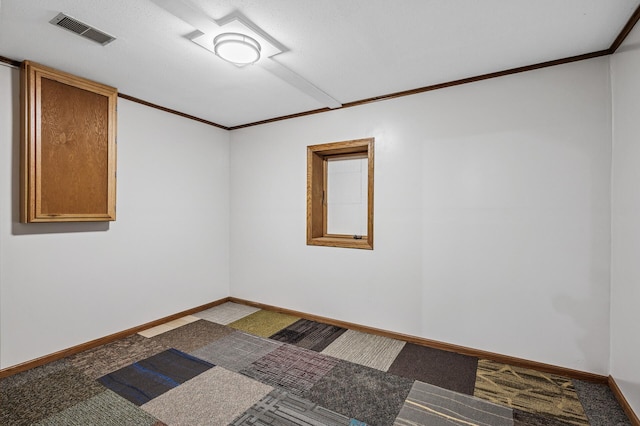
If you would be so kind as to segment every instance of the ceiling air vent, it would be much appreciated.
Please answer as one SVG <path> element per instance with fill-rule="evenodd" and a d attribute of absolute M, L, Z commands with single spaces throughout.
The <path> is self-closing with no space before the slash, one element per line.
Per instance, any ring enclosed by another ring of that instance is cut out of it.
<path fill-rule="evenodd" d="M 49 22 L 57 26 L 65 29 L 102 45 L 106 45 L 116 39 L 115 38 L 105 33 L 62 13 L 60 13 Z"/>

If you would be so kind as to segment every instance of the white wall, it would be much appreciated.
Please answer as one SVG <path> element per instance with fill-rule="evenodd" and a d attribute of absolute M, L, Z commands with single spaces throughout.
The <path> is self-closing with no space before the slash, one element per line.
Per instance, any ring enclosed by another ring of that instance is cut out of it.
<path fill-rule="evenodd" d="M 640 29 L 637 25 L 618 52 L 611 58 L 612 76 L 613 124 L 612 221 L 612 259 L 611 374 L 636 413 L 640 416 L 640 138 L 640 40 Z"/>
<path fill-rule="evenodd" d="M 388 101 L 233 131 L 230 146 L 231 193 L 231 292 L 234 296 L 362 324 L 600 374 L 609 374 L 610 194 L 611 130 L 608 58 L 599 58 Z M 375 251 L 305 246 L 306 145 L 375 136 Z"/>
<path fill-rule="evenodd" d="M 229 292 L 228 221 L 229 160 L 227 132 L 196 122 L 120 99 L 118 107 L 118 156 L 117 221 L 111 223 L 41 224 L 18 224 L 19 86 L 19 71 L 0 65 L 0 368 L 4 368 L 228 296 Z"/>

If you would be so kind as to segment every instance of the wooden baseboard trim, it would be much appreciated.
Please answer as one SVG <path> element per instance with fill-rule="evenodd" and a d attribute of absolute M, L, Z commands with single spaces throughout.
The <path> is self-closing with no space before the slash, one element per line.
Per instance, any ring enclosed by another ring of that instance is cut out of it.
<path fill-rule="evenodd" d="M 524 367 L 586 381 L 604 384 L 608 383 L 608 377 L 592 373 L 552 365 L 524 359 L 466 347 L 390 331 L 324 317 L 242 299 L 230 296 L 229 301 L 272 311 L 282 313 L 341 327 L 391 338 L 429 347 L 495 361 L 515 366 Z"/>
<path fill-rule="evenodd" d="M 119 332 L 83 343 L 42 357 L 0 370 L 0 379 L 21 372 L 82 352 L 123 338 L 144 330 L 173 320 L 205 310 L 229 301 L 229 296 L 215 301 L 171 315 Z"/>
<path fill-rule="evenodd" d="M 624 396 L 621 390 L 616 383 L 614 378 L 610 375 L 608 378 L 608 384 L 614 395 L 621 406 L 627 415 L 630 421 L 633 426 L 640 426 L 640 419 Z"/>

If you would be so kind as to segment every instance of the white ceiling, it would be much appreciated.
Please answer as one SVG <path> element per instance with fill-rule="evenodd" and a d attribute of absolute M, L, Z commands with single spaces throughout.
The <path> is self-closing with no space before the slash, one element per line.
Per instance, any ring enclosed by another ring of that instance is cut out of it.
<path fill-rule="evenodd" d="M 229 127 L 321 108 L 325 105 L 267 70 L 267 61 L 274 61 L 280 69 L 287 68 L 342 104 L 459 79 L 608 49 L 640 4 L 640 0 L 410 0 L 169 0 L 0 0 L 0 56 L 20 61 L 26 59 L 117 87 L 121 93 Z M 167 4 L 179 9 L 189 4 L 196 15 L 217 21 L 233 12 L 239 12 L 284 46 L 288 51 L 241 69 L 223 61 L 185 37 L 198 28 L 166 10 Z M 114 42 L 103 46 L 51 25 L 49 21 L 61 11 L 116 37 Z"/>

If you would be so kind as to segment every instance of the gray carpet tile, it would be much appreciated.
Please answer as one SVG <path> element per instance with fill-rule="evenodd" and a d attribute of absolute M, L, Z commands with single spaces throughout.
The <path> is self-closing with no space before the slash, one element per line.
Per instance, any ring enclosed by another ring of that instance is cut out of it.
<path fill-rule="evenodd" d="M 40 377 L 34 377 L 14 386 L 0 387 L 0 424 L 16 426 L 32 424 L 64 410 L 105 391 L 104 387 L 72 367 L 62 368 Z"/>
<path fill-rule="evenodd" d="M 234 421 L 230 426 L 286 426 L 309 425 L 348 426 L 352 424 L 350 418 L 334 412 L 283 390 L 276 389 L 263 398 Z"/>
<path fill-rule="evenodd" d="M 70 357 L 69 362 L 80 371 L 92 378 L 98 378 L 135 362 L 149 357 L 169 348 L 155 341 L 136 334 L 99 347 L 79 353 Z"/>
<path fill-rule="evenodd" d="M 405 342 L 385 337 L 352 330 L 347 330 L 332 343 L 325 348 L 322 352 L 324 354 L 369 367 L 378 369 L 386 372 L 404 346 Z"/>
<path fill-rule="evenodd" d="M 300 394 L 309 389 L 332 369 L 340 360 L 326 356 L 310 350 L 289 345 L 282 345 L 241 371 L 241 373 L 274 387 L 283 387 L 295 394 Z"/>
<path fill-rule="evenodd" d="M 573 382 L 579 399 L 583 407 L 591 426 L 606 426 L 610 425 L 617 426 L 630 426 L 631 422 L 619 404 L 610 388 L 605 384 L 600 384 L 587 382 L 573 379 Z"/>
<path fill-rule="evenodd" d="M 514 426 L 574 426 L 570 423 L 567 423 L 560 420 L 551 416 L 541 414 L 537 414 L 531 413 L 516 409 L 514 409 L 513 412 Z"/>
<path fill-rule="evenodd" d="M 394 425 L 399 426 L 413 426 L 417 425 L 444 426 L 458 425 L 463 426 L 510 426 L 514 425 L 512 409 L 506 407 L 493 404 L 478 398 L 440 388 L 431 384 L 415 381 L 409 394 L 400 412 L 395 420 Z"/>
<path fill-rule="evenodd" d="M 274 340 L 295 345 L 301 347 L 315 351 L 320 352 L 333 342 L 347 330 L 347 329 L 304 319 L 301 319 L 286 328 L 269 337 Z"/>
<path fill-rule="evenodd" d="M 218 339 L 232 333 L 234 330 L 226 326 L 214 323 L 204 320 L 199 320 L 160 334 L 149 339 L 167 348 L 174 348 L 187 353 L 190 353 L 213 342 Z"/>
<path fill-rule="evenodd" d="M 227 325 L 260 310 L 259 308 L 238 304 L 232 302 L 228 302 L 194 314 L 194 316 L 213 322 L 224 325 Z"/>
<path fill-rule="evenodd" d="M 234 372 L 229 371 L 221 367 L 217 366 L 190 380 L 143 405 L 142 409 L 169 425 L 227 425 L 273 390 L 273 388 Z"/>
<path fill-rule="evenodd" d="M 199 358 L 232 371 L 238 372 L 247 367 L 254 362 L 273 351 L 283 344 L 263 338 L 238 331 L 235 331 L 209 344 L 190 353 Z"/>
<path fill-rule="evenodd" d="M 474 395 L 478 358 L 428 347 L 407 343 L 402 349 L 387 371 L 390 373 L 438 386 L 442 388 L 469 395 Z"/>
<path fill-rule="evenodd" d="M 158 420 L 128 401 L 120 397 L 110 390 L 107 390 L 47 418 L 37 423 L 36 426 L 85 426 L 90 425 L 113 426 L 127 426 L 131 425 L 142 426 L 157 426 Z"/>
<path fill-rule="evenodd" d="M 392 425 L 412 387 L 413 381 L 375 369 L 344 361 L 340 361 L 331 371 L 322 378 L 308 391 L 304 393 L 301 397 L 311 400 L 328 409 L 371 425 L 380 426 Z"/>

